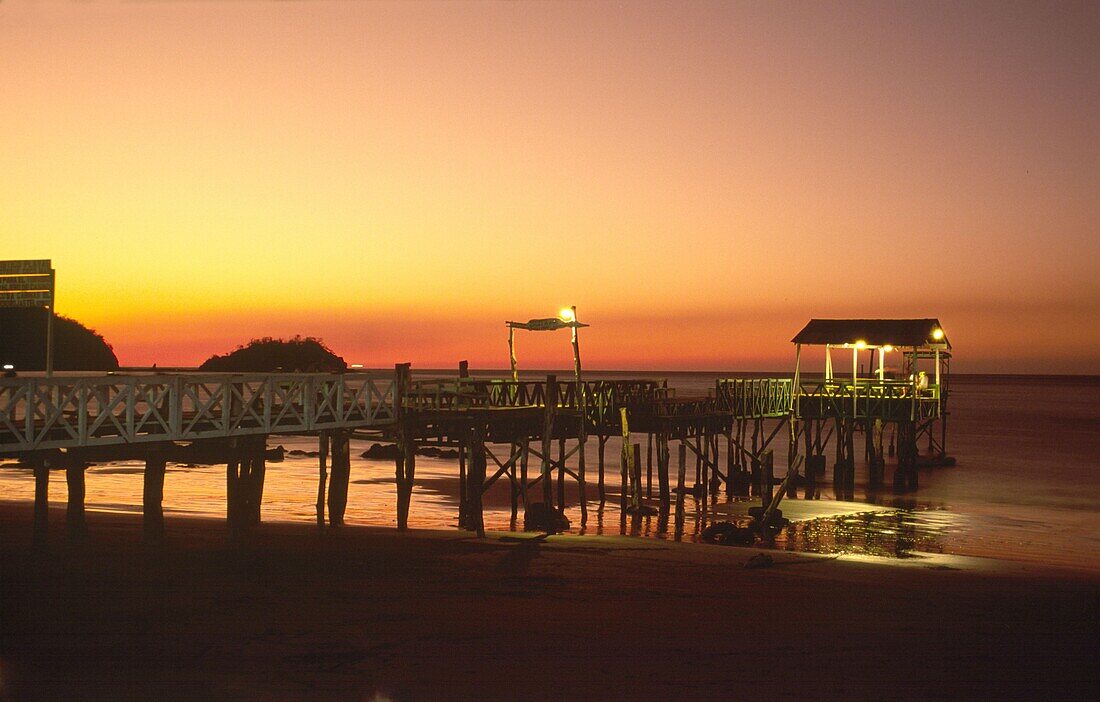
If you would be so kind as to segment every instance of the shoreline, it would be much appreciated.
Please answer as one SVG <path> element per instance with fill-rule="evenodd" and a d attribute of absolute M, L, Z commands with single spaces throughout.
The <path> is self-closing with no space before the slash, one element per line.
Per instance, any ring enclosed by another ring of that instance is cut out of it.
<path fill-rule="evenodd" d="M 755 695 L 895 699 L 1045 695 L 1084 699 L 1099 679 L 1093 665 L 1100 586 L 1096 574 L 980 559 L 941 557 L 896 560 L 817 556 L 770 550 L 772 567 L 744 567 L 761 550 L 614 536 L 555 536 L 540 544 L 494 534 L 480 542 L 468 533 L 355 526 L 323 531 L 307 524 L 263 523 L 250 538 L 231 544 L 220 521 L 173 516 L 161 548 L 143 545 L 139 516 L 89 512 L 89 539 L 78 547 L 66 544 L 62 509 L 51 509 L 51 551 L 43 557 L 30 555 L 30 509 L 1 504 L 0 509 L 2 616 L 0 639 L 0 699 L 498 699 L 741 698 Z"/>

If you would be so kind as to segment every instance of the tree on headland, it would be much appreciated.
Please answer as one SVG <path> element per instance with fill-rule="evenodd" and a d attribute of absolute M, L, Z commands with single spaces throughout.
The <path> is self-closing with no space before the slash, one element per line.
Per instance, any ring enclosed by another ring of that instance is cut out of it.
<path fill-rule="evenodd" d="M 296 336 L 288 340 L 267 337 L 253 340 L 226 355 L 215 355 L 200 364 L 200 370 L 224 372 L 344 372 L 347 368 L 347 363 L 330 349 L 318 338 Z"/>
<path fill-rule="evenodd" d="M 12 364 L 17 371 L 40 371 L 45 369 L 48 312 L 41 308 L 0 308 L 0 364 Z M 99 333 L 66 316 L 54 315 L 54 369 L 60 371 L 116 370 L 120 366 L 111 346 Z"/>

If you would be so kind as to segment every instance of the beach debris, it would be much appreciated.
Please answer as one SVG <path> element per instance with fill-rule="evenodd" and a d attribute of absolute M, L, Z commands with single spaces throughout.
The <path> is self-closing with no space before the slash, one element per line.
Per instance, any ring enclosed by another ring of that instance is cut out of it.
<path fill-rule="evenodd" d="M 750 526 L 743 526 L 727 521 L 721 521 L 709 525 L 701 534 L 702 540 L 708 543 L 727 545 L 752 545 L 756 540 L 756 531 Z"/>
<path fill-rule="evenodd" d="M 294 449 L 287 452 L 287 455 L 299 457 L 312 457 L 314 458 L 319 457 L 320 453 L 317 451 L 306 451 L 298 449 Z"/>
<path fill-rule="evenodd" d="M 379 459 L 387 459 L 392 460 L 403 456 L 400 446 L 396 444 L 386 444 L 374 443 L 365 451 L 360 454 L 360 458 Z M 434 447 L 417 448 L 416 453 L 423 456 L 438 458 L 453 459 L 458 458 L 458 451 L 450 449 L 442 449 Z"/>
<path fill-rule="evenodd" d="M 760 552 L 748 559 L 744 564 L 744 568 L 749 569 L 768 568 L 774 566 L 774 560 L 772 556 L 766 553 Z"/>
<path fill-rule="evenodd" d="M 545 531 L 560 532 L 570 527 L 570 521 L 561 510 L 550 508 L 543 502 L 535 502 L 528 505 L 524 513 L 524 531 Z"/>
<path fill-rule="evenodd" d="M 285 448 L 281 445 L 279 445 L 273 448 L 266 449 L 265 454 L 265 461 L 273 463 L 283 462 L 286 454 Z"/>
<path fill-rule="evenodd" d="M 631 505 L 627 507 L 627 513 L 642 516 L 654 516 L 659 514 L 659 510 L 651 505 L 639 505 L 637 506 Z"/>
<path fill-rule="evenodd" d="M 401 449 L 395 444 L 387 444 L 373 443 L 367 450 L 359 455 L 363 458 L 386 459 L 395 459 L 403 456 Z"/>

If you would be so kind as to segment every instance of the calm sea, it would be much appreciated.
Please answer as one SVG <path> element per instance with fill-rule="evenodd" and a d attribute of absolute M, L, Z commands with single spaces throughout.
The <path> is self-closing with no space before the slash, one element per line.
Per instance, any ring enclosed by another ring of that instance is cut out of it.
<path fill-rule="evenodd" d="M 865 512 L 795 524 L 777 538 L 776 548 L 831 553 L 858 553 L 888 557 L 907 557 L 926 552 L 995 557 L 1100 570 L 1100 483 L 1095 472 L 1100 453 L 1100 377 L 954 376 L 952 380 L 947 449 L 958 461 L 954 468 L 921 469 L 919 492 L 900 498 L 866 491 L 866 466 L 858 466 L 855 500 L 892 508 L 887 511 Z M 268 464 L 263 507 L 264 520 L 313 522 L 318 459 L 288 455 L 284 462 Z M 347 513 L 347 522 L 394 527 L 395 491 L 392 462 L 359 458 L 367 443 L 353 442 L 352 482 Z M 412 528 L 455 528 L 457 523 L 457 461 L 418 456 L 417 479 L 410 519 Z M 165 508 L 170 523 L 171 515 L 224 516 L 224 466 L 170 466 L 165 483 Z M 118 462 L 90 467 L 87 480 L 88 509 L 140 513 L 143 465 L 137 462 Z M 675 533 L 660 530 L 656 517 L 623 524 L 618 509 L 618 440 L 607 444 L 608 505 L 601 513 L 592 502 L 585 534 L 633 534 L 674 539 Z M 590 378 L 663 378 L 682 396 L 705 394 L 713 385 L 715 373 L 645 373 L 589 373 Z M 33 476 L 9 461 L 0 472 L 0 489 L 4 500 L 33 500 Z M 489 529 L 511 529 L 507 483 L 503 481 L 486 495 L 486 522 Z M 316 451 L 316 438 L 284 436 L 271 438 L 270 444 L 301 451 Z M 698 506 L 689 498 L 684 539 L 698 538 Z M 51 502 L 64 503 L 66 489 L 62 471 L 51 477 Z M 591 440 L 587 452 L 591 499 L 595 494 L 596 445 Z M 785 440 L 775 441 L 777 473 L 785 471 Z M 574 504 L 567 512 L 579 534 L 579 510 Z M 825 480 L 822 498 L 831 498 L 831 481 Z"/>

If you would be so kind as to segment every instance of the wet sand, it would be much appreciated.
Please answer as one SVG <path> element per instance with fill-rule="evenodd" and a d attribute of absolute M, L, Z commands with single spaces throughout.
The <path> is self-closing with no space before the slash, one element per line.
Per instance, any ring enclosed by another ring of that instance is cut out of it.
<path fill-rule="evenodd" d="M 6 504 L 0 510 L 0 622 L 0 699 L 322 699 L 326 700 L 555 699 L 898 699 L 1017 698 L 1092 699 L 1100 678 L 1095 659 L 1100 578 L 1092 573 L 954 556 L 903 559 L 831 558 L 773 551 L 771 568 L 744 567 L 759 550 L 616 537 L 553 537 L 544 543 L 473 539 L 463 532 L 351 527 L 324 534 L 304 524 L 265 524 L 243 544 L 230 544 L 220 521 L 170 517 L 165 547 L 151 550 L 141 544 L 140 517 L 90 512 L 90 538 L 81 549 L 65 545 L 62 510 L 54 510 L 49 556 L 29 555 L 30 506 Z"/>

